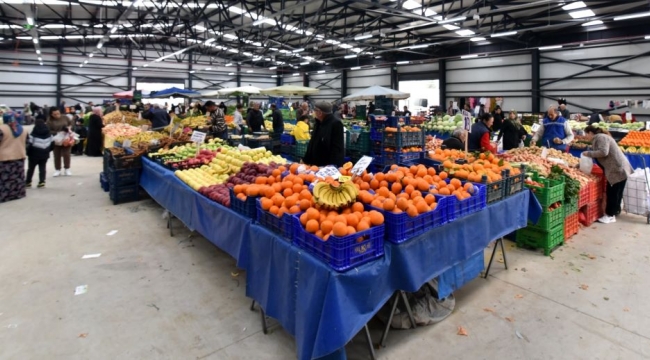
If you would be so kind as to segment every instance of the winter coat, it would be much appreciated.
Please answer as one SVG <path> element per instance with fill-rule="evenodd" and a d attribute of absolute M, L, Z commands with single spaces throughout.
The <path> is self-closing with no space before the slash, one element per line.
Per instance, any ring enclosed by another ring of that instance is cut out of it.
<path fill-rule="evenodd" d="M 321 121 L 317 121 L 305 155 L 302 161 L 306 164 L 319 166 L 334 165 L 338 167 L 343 164 L 344 156 L 344 130 L 343 123 L 339 120 L 335 118 L 333 114 L 329 114 Z"/>
<path fill-rule="evenodd" d="M 28 137 L 27 146 L 27 155 L 29 159 L 36 160 L 48 159 L 54 145 L 52 133 L 44 123 L 40 125 L 36 125 Z"/>

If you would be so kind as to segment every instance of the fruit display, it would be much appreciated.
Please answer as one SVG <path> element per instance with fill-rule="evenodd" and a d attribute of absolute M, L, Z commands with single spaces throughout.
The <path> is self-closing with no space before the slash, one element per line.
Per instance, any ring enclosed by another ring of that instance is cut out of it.
<path fill-rule="evenodd" d="M 252 162 L 245 162 L 240 168 L 227 178 L 226 184 L 229 188 L 233 188 L 239 185 L 251 184 L 262 185 L 271 184 L 278 180 L 277 176 L 281 173 L 274 171 L 278 168 L 279 164 L 274 163 L 270 164 L 260 164 Z M 251 194 L 247 194 L 247 196 L 259 196 L 252 193 L 259 194 L 260 190 L 261 189 L 251 188 Z M 236 195 L 240 193 L 240 191 L 235 191 Z M 243 190 L 247 190 L 245 186 Z"/>
<path fill-rule="evenodd" d="M 218 203 L 227 207 L 230 207 L 230 193 L 229 189 L 226 185 L 222 184 L 218 184 L 216 185 L 212 185 L 205 187 L 201 187 L 198 191 L 203 195 Z"/>
<path fill-rule="evenodd" d="M 159 140 L 166 136 L 159 132 L 147 131 L 143 131 L 129 137 L 125 136 L 120 136 L 115 139 L 117 142 L 124 143 L 125 140 L 130 140 L 132 145 L 133 144 L 145 143 L 147 144 L 151 143 L 155 140 Z"/>
<path fill-rule="evenodd" d="M 402 126 L 398 128 L 396 127 L 385 127 L 384 131 L 387 132 L 419 132 L 422 130 L 418 127 L 412 126 Z"/>
<path fill-rule="evenodd" d="M 443 140 L 434 137 L 430 135 L 427 135 L 425 141 L 425 151 L 433 151 L 441 147 L 443 142 Z"/>
<path fill-rule="evenodd" d="M 548 150 L 548 154 L 547 158 L 554 158 L 559 159 L 565 162 L 569 167 L 573 167 L 578 166 L 580 159 L 568 153 L 553 149 L 549 149 L 545 148 L 533 146 L 528 148 L 519 148 L 510 150 L 505 153 L 511 155 L 533 155 L 536 157 L 540 157 L 544 149 Z M 515 161 L 523 161 L 521 160 L 512 160 Z"/>
<path fill-rule="evenodd" d="M 121 123 L 130 124 L 136 123 L 140 121 L 137 113 L 127 112 L 122 112 L 117 110 L 104 115 L 102 119 L 105 125 L 112 124 L 123 124 Z"/>
<path fill-rule="evenodd" d="M 208 122 L 208 118 L 203 115 L 199 115 L 201 116 L 193 116 L 184 118 L 180 121 L 180 125 L 183 127 L 197 128 L 199 127 L 206 126 Z"/>
<path fill-rule="evenodd" d="M 628 123 L 624 124 L 614 123 L 608 123 L 609 129 L 611 131 L 627 130 L 632 131 L 637 131 L 642 129 L 646 126 L 644 122 L 636 122 L 634 123 Z"/>
<path fill-rule="evenodd" d="M 204 187 L 208 187 L 214 185 L 221 184 L 227 179 L 227 175 L 213 175 L 202 167 L 200 168 L 194 168 L 183 170 L 177 170 L 173 173 L 180 179 L 193 189 L 197 191 Z"/>
<path fill-rule="evenodd" d="M 511 177 L 520 174 L 520 170 L 512 166 L 508 161 L 499 158 L 490 153 L 481 153 L 476 156 L 459 150 L 437 149 L 430 153 L 430 157 L 435 160 L 441 162 L 444 169 L 452 177 L 479 183 L 483 182 L 483 176 L 485 176 L 489 184 L 503 179 L 502 172 L 505 170 L 509 170 Z M 459 165 L 458 160 L 464 163 Z"/>
<path fill-rule="evenodd" d="M 449 133 L 453 132 L 456 128 L 464 126 L 463 119 L 462 115 L 458 114 L 454 116 L 446 115 L 442 117 L 433 118 L 429 121 L 424 123 L 421 127 L 426 131 L 434 131 L 442 133 Z M 471 123 L 474 123 L 474 119 L 472 119 Z"/>
<path fill-rule="evenodd" d="M 346 207 L 355 202 L 359 191 L 350 180 L 342 183 L 333 180 L 329 181 L 325 180 L 326 181 L 320 181 L 316 183 L 313 189 L 313 194 L 315 202 L 323 208 L 330 210 L 337 210 Z"/>
<path fill-rule="evenodd" d="M 474 159 L 473 155 L 466 153 L 466 152 L 453 149 L 454 150 L 447 149 L 443 150 L 439 148 L 433 151 L 429 151 L 428 156 L 432 159 L 436 161 L 441 163 L 447 160 L 453 161 L 466 159 L 471 161 Z"/>
<path fill-rule="evenodd" d="M 140 128 L 132 126 L 128 124 L 122 123 L 112 123 L 106 126 L 101 130 L 107 137 L 112 138 L 116 138 L 123 137 L 128 138 L 133 136 L 143 131 Z"/>
<path fill-rule="evenodd" d="M 644 128 L 645 124 L 642 122 L 628 123 L 624 124 L 601 122 L 593 123 L 592 126 L 606 130 L 615 131 L 627 130 L 631 131 L 640 130 Z M 572 130 L 584 130 L 588 126 L 588 122 L 581 122 L 573 120 L 568 120 L 569 124 Z"/>
<path fill-rule="evenodd" d="M 545 159 L 541 158 L 541 151 L 538 151 L 540 155 L 536 155 L 537 150 L 532 150 L 532 148 L 520 148 L 507 151 L 503 156 L 506 159 L 512 163 L 519 163 L 524 164 L 529 168 L 537 172 L 541 176 L 546 177 L 550 175 L 555 165 L 562 170 L 565 175 L 579 182 L 581 188 L 587 186 L 589 182 L 595 181 L 597 178 L 593 175 L 588 175 L 583 173 L 576 168 L 567 166 L 562 164 L 557 164 Z M 579 162 L 578 158 L 575 159 Z"/>
<path fill-rule="evenodd" d="M 624 152 L 646 154 L 650 154 L 650 132 L 640 131 L 631 131 L 619 142 L 619 146 L 621 147 Z"/>

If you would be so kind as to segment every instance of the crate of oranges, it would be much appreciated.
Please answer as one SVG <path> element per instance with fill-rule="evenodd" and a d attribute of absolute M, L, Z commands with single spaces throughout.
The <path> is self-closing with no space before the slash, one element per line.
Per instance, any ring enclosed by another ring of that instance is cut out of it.
<path fill-rule="evenodd" d="M 317 209 L 313 207 L 308 208 L 302 215 L 293 215 L 293 241 L 295 245 L 303 249 L 330 266 L 334 270 L 342 272 L 372 260 L 382 257 L 384 253 L 384 217 L 379 211 L 365 211 L 363 204 L 355 202 L 350 207 L 340 210 Z"/>
<path fill-rule="evenodd" d="M 460 181 L 459 179 L 453 178 L 442 181 L 434 185 L 430 192 L 437 195 L 452 196 L 457 200 L 450 206 L 449 216 L 451 221 L 458 219 L 478 211 L 485 209 L 487 205 L 486 192 L 486 185 L 469 182 Z"/>

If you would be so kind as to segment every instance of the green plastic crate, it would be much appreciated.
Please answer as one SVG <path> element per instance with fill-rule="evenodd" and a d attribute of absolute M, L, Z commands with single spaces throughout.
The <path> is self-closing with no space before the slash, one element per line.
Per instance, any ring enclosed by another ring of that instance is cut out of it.
<path fill-rule="evenodd" d="M 358 132 L 358 138 L 354 141 L 352 141 L 352 132 L 346 132 L 346 150 L 356 151 L 364 153 L 370 153 L 370 132 L 366 131 Z"/>
<path fill-rule="evenodd" d="M 566 218 L 578 212 L 579 208 L 578 207 L 578 198 L 574 198 L 570 200 L 572 201 L 567 201 L 565 198 L 564 204 L 565 218 Z"/>
<path fill-rule="evenodd" d="M 559 225 L 563 224 L 565 220 L 565 206 L 561 206 L 549 213 L 545 208 L 537 224 L 533 224 L 529 223 L 529 226 L 538 229 L 547 231 L 555 228 Z"/>
<path fill-rule="evenodd" d="M 309 144 L 309 140 L 298 140 L 295 145 L 294 148 L 294 156 L 298 159 L 299 159 L 303 158 L 307 150 L 308 144 Z"/>
<path fill-rule="evenodd" d="M 516 234 L 517 247 L 522 247 L 538 249 L 540 248 L 544 250 L 545 256 L 549 256 L 552 250 L 558 246 L 564 244 L 564 223 L 548 231 L 540 230 L 531 226 L 518 230 Z"/>
<path fill-rule="evenodd" d="M 526 185 L 534 194 L 540 203 L 543 207 L 547 207 L 559 201 L 563 201 L 564 197 L 564 189 L 565 185 L 563 180 L 551 180 L 537 176 L 538 175 L 532 175 L 532 180 L 544 185 L 544 187 L 542 188 L 527 184 Z"/>

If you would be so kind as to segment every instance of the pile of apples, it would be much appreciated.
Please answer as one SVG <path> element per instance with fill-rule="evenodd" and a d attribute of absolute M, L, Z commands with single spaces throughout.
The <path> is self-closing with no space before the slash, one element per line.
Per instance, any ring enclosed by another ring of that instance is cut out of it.
<path fill-rule="evenodd" d="M 205 187 L 201 187 L 198 192 L 205 196 L 218 203 L 227 207 L 230 207 L 231 203 L 230 202 L 230 197 L 229 188 L 224 184 L 216 184 L 218 185 L 213 185 Z"/>

